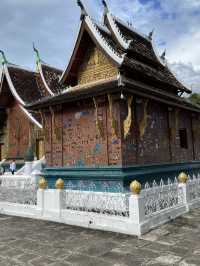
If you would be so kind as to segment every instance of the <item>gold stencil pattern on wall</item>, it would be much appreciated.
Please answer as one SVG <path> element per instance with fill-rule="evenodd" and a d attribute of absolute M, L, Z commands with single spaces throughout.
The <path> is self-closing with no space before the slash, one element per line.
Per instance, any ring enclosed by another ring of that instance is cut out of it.
<path fill-rule="evenodd" d="M 95 47 L 93 43 L 92 43 L 88 45 L 90 46 L 89 47 L 85 53 L 84 60 L 82 64 L 79 69 L 78 78 L 78 84 L 85 84 L 99 80 L 104 79 L 108 79 L 117 75 L 118 71 L 116 67 L 112 65 L 104 54 L 96 47 Z"/>
<path fill-rule="evenodd" d="M 96 127 L 100 136 L 103 138 L 104 136 L 103 121 L 100 120 L 98 116 L 98 104 L 94 96 L 93 99 L 93 100 L 95 108 L 96 125 Z"/>
<path fill-rule="evenodd" d="M 143 117 L 139 124 L 140 139 L 142 139 L 145 133 L 148 122 L 148 114 L 147 109 L 149 100 L 147 99 L 146 99 L 143 104 Z"/>
<path fill-rule="evenodd" d="M 129 96 L 128 99 L 127 103 L 128 105 L 128 114 L 125 120 L 124 121 L 124 138 L 126 139 L 130 132 L 130 128 L 131 128 L 132 121 L 134 118 L 134 113 L 132 118 L 132 109 L 131 107 L 133 99 L 133 96 Z"/>
<path fill-rule="evenodd" d="M 111 126 L 113 130 L 115 135 L 117 136 L 118 131 L 117 128 L 118 128 L 117 121 L 114 117 L 113 112 L 113 99 L 111 95 L 109 93 L 108 95 L 109 107 L 111 122 Z"/>

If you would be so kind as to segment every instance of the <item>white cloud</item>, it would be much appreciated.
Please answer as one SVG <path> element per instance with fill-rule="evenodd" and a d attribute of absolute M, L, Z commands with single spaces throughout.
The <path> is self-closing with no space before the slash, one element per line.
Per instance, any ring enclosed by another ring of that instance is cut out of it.
<path fill-rule="evenodd" d="M 36 45 L 39 49 L 43 58 L 51 64 L 64 68 L 73 48 L 74 40 L 77 33 L 80 14 L 79 8 L 76 4 L 76 0 L 1 0 L 0 19 L 0 23 L 1 27 L 0 32 L 0 49 L 4 49 L 8 57 L 12 62 L 33 67 L 34 63 L 34 59 L 32 49 L 32 41 L 35 41 Z M 200 56 L 200 0 L 194 0 L 107 0 L 110 10 L 116 15 L 122 18 L 126 21 L 131 21 L 134 26 L 144 33 L 148 33 L 155 27 L 155 39 L 160 53 L 167 47 L 167 58 L 176 72 L 181 75 L 184 80 L 189 84 L 197 84 L 196 88 L 199 82 Z M 103 9 L 101 0 L 83 0 L 88 11 L 93 17 L 100 19 Z"/>

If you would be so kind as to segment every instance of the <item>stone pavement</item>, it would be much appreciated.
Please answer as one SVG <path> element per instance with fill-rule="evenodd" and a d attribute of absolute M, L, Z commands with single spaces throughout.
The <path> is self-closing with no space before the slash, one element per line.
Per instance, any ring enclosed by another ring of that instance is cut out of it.
<path fill-rule="evenodd" d="M 70 265 L 93 266 L 108 266 L 113 265 L 118 266 L 157 265 L 178 265 L 182 266 L 191 265 L 200 265 L 200 209 L 191 212 L 145 235 L 140 238 L 113 233 L 89 230 L 85 229 L 51 222 L 34 220 L 0 215 L 0 265 L 5 266 L 25 266 L 41 266 L 45 265 L 58 266 Z"/>

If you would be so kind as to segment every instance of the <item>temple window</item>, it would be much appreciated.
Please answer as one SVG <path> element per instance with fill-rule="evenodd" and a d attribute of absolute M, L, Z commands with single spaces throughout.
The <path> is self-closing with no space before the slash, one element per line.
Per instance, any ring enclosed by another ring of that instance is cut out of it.
<path fill-rule="evenodd" d="M 185 128 L 181 129 L 179 129 L 179 133 L 180 143 L 180 147 L 186 149 L 188 148 L 187 132 L 187 129 Z"/>

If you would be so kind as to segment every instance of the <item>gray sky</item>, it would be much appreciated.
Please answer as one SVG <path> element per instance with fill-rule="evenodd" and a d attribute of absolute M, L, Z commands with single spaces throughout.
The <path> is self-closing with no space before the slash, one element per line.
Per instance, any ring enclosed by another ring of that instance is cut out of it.
<path fill-rule="evenodd" d="M 75 0 L 1 0 L 0 13 L 0 49 L 4 50 L 9 61 L 34 69 L 35 65 L 34 60 L 34 54 L 32 48 L 32 42 L 34 41 L 36 46 L 39 50 L 42 58 L 46 62 L 62 69 L 66 66 L 73 47 L 78 30 L 80 12 Z M 155 32 L 154 38 L 160 53 L 167 47 L 167 58 L 172 68 L 176 71 L 177 75 L 195 90 L 200 92 L 200 0 L 107 0 L 111 10 L 114 14 L 131 23 L 143 33 L 147 33 L 154 28 Z M 101 0 L 83 0 L 87 9 L 91 16 L 97 19 L 101 19 L 102 9 Z"/>

